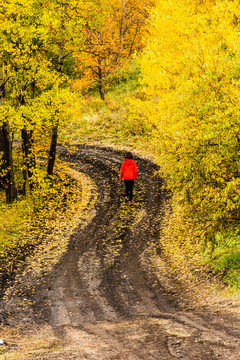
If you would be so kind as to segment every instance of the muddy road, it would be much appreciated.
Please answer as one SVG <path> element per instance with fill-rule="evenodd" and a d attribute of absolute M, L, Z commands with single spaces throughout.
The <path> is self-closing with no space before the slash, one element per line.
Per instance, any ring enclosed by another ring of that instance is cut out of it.
<path fill-rule="evenodd" d="M 138 166 L 139 174 L 134 190 L 133 207 L 124 203 L 124 186 L 119 180 L 119 171 L 123 157 L 122 152 L 104 148 L 81 146 L 70 153 L 61 148 L 61 158 L 72 163 L 74 168 L 89 175 L 96 185 L 97 197 L 90 221 L 83 227 L 76 230 L 70 241 L 68 249 L 54 270 L 45 286 L 37 296 L 35 310 L 54 330 L 55 336 L 63 341 L 60 349 L 30 357 L 33 359 L 67 359 L 117 360 L 174 360 L 178 359 L 189 360 L 240 360 L 240 323 L 238 315 L 225 311 L 214 311 L 207 308 L 190 308 L 183 300 L 180 293 L 170 291 L 166 284 L 168 280 L 157 266 L 156 257 L 161 256 L 161 247 L 159 243 L 161 224 L 164 213 L 164 207 L 168 194 L 161 190 L 161 180 L 153 175 L 157 170 L 156 166 L 147 160 L 135 157 Z"/>

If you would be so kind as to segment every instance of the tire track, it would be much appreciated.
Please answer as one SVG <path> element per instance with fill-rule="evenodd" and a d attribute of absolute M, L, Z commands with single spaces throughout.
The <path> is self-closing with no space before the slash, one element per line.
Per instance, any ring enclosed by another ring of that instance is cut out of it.
<path fill-rule="evenodd" d="M 48 283 L 47 299 L 43 303 L 48 304 L 45 319 L 55 328 L 57 334 L 59 328 L 64 329 L 65 336 L 73 345 L 62 350 L 61 357 L 53 355 L 47 359 L 120 359 L 168 360 L 172 359 L 197 360 L 238 360 L 239 348 L 240 328 L 231 335 L 230 330 L 236 319 L 228 318 L 229 324 L 223 325 L 220 317 L 214 317 L 214 324 L 209 323 L 206 314 L 200 312 L 196 315 L 193 311 L 187 311 L 178 304 L 177 297 L 167 291 L 156 274 L 155 269 L 151 270 L 147 264 L 149 257 L 155 255 L 160 236 L 161 223 L 164 213 L 164 204 L 169 195 L 161 190 L 162 181 L 153 175 L 158 168 L 148 160 L 135 157 L 140 172 L 135 187 L 134 207 L 128 208 L 123 202 L 123 189 L 119 182 L 119 171 L 123 156 L 122 152 L 110 149 L 91 146 L 78 146 L 74 152 L 69 153 L 62 148 L 60 154 L 62 159 L 71 163 L 75 168 L 91 177 L 98 189 L 98 197 L 96 203 L 96 214 L 84 228 L 75 232 L 70 241 L 68 250 L 54 270 Z M 89 338 L 89 351 L 81 343 L 83 338 Z M 79 345 L 73 341 L 78 337 Z M 214 315 L 209 312 L 209 318 Z"/>
<path fill-rule="evenodd" d="M 96 320 L 106 320 L 106 312 L 114 313 L 118 316 L 136 316 L 138 307 L 141 315 L 156 315 L 160 311 L 169 311 L 164 290 L 156 278 L 153 291 L 153 284 L 146 280 L 147 276 L 141 264 L 140 256 L 151 241 L 158 241 L 159 234 L 156 228 L 160 225 L 162 209 L 166 194 L 160 192 L 160 180 L 154 177 L 154 172 L 158 168 L 144 159 L 136 159 L 139 170 L 138 186 L 141 190 L 142 201 L 136 201 L 134 212 L 136 213 L 132 220 L 132 224 L 125 228 L 121 238 L 122 247 L 118 255 L 112 254 L 111 266 L 104 265 L 106 247 L 103 240 L 112 236 L 111 222 L 118 217 L 123 198 L 119 181 L 119 170 L 123 157 L 122 153 L 114 152 L 109 153 L 109 149 L 99 149 L 88 147 L 81 148 L 68 157 L 68 161 L 74 162 L 78 170 L 86 173 L 91 176 L 98 188 L 97 213 L 89 225 L 80 233 L 75 234 L 70 245 L 68 252 L 56 271 L 58 282 L 62 279 L 64 289 L 64 293 L 68 293 L 67 299 L 63 300 L 67 308 L 75 306 L 75 312 L 81 313 L 80 318 L 91 321 Z M 94 301 L 94 297 L 89 290 L 89 281 L 83 276 L 93 270 L 86 266 L 87 262 L 82 261 L 84 257 L 91 258 L 88 263 L 96 263 L 100 264 L 94 274 L 96 286 L 94 290 L 99 301 Z M 54 323 L 61 325 L 61 321 L 56 319 L 54 310 L 52 317 Z M 79 261 L 85 264 L 84 274 L 79 267 Z M 83 304 L 87 297 L 88 307 L 78 306 L 76 304 Z M 135 221 L 136 217 L 141 211 L 145 214 Z M 155 229 L 155 239 L 152 238 L 152 229 Z M 79 292 L 78 283 L 83 290 Z M 131 209 L 124 210 L 131 212 Z M 64 155 L 65 159 L 69 155 Z M 145 190 L 148 186 L 149 191 Z M 107 306 L 108 310 L 103 307 Z M 130 214 L 125 216 L 133 216 Z"/>

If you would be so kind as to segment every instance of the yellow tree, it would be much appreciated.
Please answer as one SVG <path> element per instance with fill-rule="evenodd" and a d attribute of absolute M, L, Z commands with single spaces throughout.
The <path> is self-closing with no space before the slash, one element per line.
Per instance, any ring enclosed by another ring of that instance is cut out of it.
<path fill-rule="evenodd" d="M 11 174 L 11 176 L 3 176 L 4 186 L 6 188 L 7 200 L 9 203 L 16 197 L 16 193 L 13 179 L 12 158 L 12 146 L 9 133 L 13 131 L 11 125 L 12 120 L 9 116 L 9 109 L 12 108 L 12 110 L 20 103 L 25 101 L 27 90 L 34 82 L 34 69 L 36 72 L 36 64 L 30 76 L 29 70 L 33 64 L 31 56 L 36 50 L 38 46 L 38 39 L 39 35 L 33 20 L 33 11 L 32 7 L 33 3 L 19 2 L 17 3 L 10 0 L 6 2 L 1 1 L 0 20 L 1 18 L 1 40 L 0 55 L 1 67 L 2 115 L 1 141 L 2 159 L 4 159 L 2 163 L 3 169 L 7 164 L 7 174 Z M 26 81 L 22 81 L 24 77 Z M 10 90 L 14 88 L 13 92 Z M 31 24 L 29 21 L 31 18 Z"/>
<path fill-rule="evenodd" d="M 11 143 L 10 134 L 21 131 L 24 159 L 23 170 L 25 185 L 27 180 L 32 187 L 37 177 L 35 166 L 37 151 L 35 144 L 38 138 L 38 145 L 52 143 L 51 139 L 42 138 L 45 134 L 50 137 L 51 133 L 50 129 L 58 122 L 60 110 L 63 103 L 69 102 L 69 92 L 65 88 L 69 85 L 67 77 L 63 75 L 62 67 L 64 52 L 63 32 L 61 32 L 62 17 L 64 17 L 61 4 L 59 13 L 56 8 L 60 4 L 47 3 L 37 0 L 9 0 L 1 3 L 0 13 L 1 25 L 0 33 L 1 91 L 1 144 L 0 150 L 2 155 L 1 168 L 2 178 L 1 185 L 7 189 L 7 199 L 11 202 L 16 195 L 10 197 L 8 193 L 14 185 L 13 180 L 9 181 L 5 171 L 12 175 Z M 57 66 L 55 66 L 55 54 L 57 54 Z M 56 114 L 59 115 L 56 121 Z"/>
<path fill-rule="evenodd" d="M 77 15 L 76 10 L 83 2 L 75 0 L 69 0 L 68 2 L 55 0 L 54 1 L 48 2 L 45 5 L 48 10 L 49 18 L 50 40 L 51 44 L 50 48 L 53 59 L 56 58 L 55 63 L 55 68 L 58 74 L 59 81 L 58 82 L 57 92 L 55 95 L 56 101 L 51 102 L 55 104 L 59 104 L 59 98 L 64 102 L 64 97 L 61 95 L 68 93 L 64 90 L 71 85 L 66 75 L 65 65 L 68 57 L 72 55 L 73 48 L 76 43 L 80 44 L 82 41 L 82 19 Z M 58 108 L 54 106 L 55 114 L 51 117 L 52 121 L 52 130 L 48 161 L 47 170 L 47 175 L 52 176 L 56 157 L 56 151 L 58 135 L 58 131 L 61 115 Z M 70 100 L 67 95 L 66 99 Z"/>
<path fill-rule="evenodd" d="M 17 193 L 14 178 L 13 168 L 12 151 L 12 145 L 10 137 L 9 124 L 7 116 L 8 116 L 8 112 L 5 108 L 5 84 L 6 80 L 4 79 L 3 70 L 3 63 L 0 58 L 0 167 L 1 171 L 0 176 L 0 185 L 6 192 L 6 199 L 9 204 L 16 199 Z"/>
<path fill-rule="evenodd" d="M 194 1 L 182 0 L 176 3 L 160 0 L 152 13 L 149 28 L 149 36 L 144 40 L 148 45 L 139 61 L 142 69 L 142 83 L 146 101 L 136 104 L 147 124 L 152 126 L 152 134 L 154 145 L 162 158 L 162 172 L 179 201 L 184 204 L 186 213 L 199 221 L 202 225 L 209 239 L 214 243 L 216 232 L 237 228 L 240 216 L 240 143 L 239 121 L 240 109 L 240 80 L 239 76 L 240 44 L 239 34 L 240 26 L 240 6 L 238 1 Z"/>
<path fill-rule="evenodd" d="M 13 110 L 19 115 L 8 120 L 10 126 L 11 134 L 15 131 L 21 131 L 22 137 L 22 146 L 24 158 L 23 170 L 24 180 L 24 192 L 27 179 L 31 188 L 33 185 L 33 176 L 35 164 L 34 137 L 35 130 L 41 126 L 36 117 L 32 118 L 30 109 L 31 105 L 35 97 L 40 95 L 44 89 L 49 89 L 52 83 L 56 81 L 56 77 L 51 68 L 51 63 L 46 56 L 46 52 L 49 46 L 49 35 L 46 21 L 47 19 L 46 12 L 41 2 L 33 0 L 29 1 L 22 0 L 20 1 L 10 0 L 1 4 L 1 49 L 0 56 L 2 60 L 3 68 L 3 73 L 6 79 L 4 84 L 5 104 Z"/>
<path fill-rule="evenodd" d="M 106 82 L 109 81 L 108 76 L 116 71 L 125 63 L 131 59 L 132 55 L 140 51 L 143 47 L 142 36 L 149 10 L 154 4 L 155 0 L 90 0 L 85 2 L 85 6 L 78 7 L 77 14 L 84 20 L 83 35 L 84 41 L 74 54 L 78 69 L 81 71 L 81 79 L 75 82 L 75 87 L 86 88 L 94 83 L 98 85 L 100 96 L 104 101 L 106 89 Z"/>

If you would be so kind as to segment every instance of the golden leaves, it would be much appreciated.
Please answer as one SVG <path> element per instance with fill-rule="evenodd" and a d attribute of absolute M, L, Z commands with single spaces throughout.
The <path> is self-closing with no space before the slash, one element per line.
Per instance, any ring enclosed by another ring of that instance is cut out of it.
<path fill-rule="evenodd" d="M 141 69 L 142 94 L 139 99 L 131 101 L 132 115 L 143 127 L 143 134 L 150 134 L 148 138 L 150 151 L 155 154 L 161 167 L 160 173 L 166 181 L 168 186 L 173 192 L 173 211 L 165 225 L 161 241 L 168 258 L 173 258 L 170 265 L 175 273 L 189 274 L 189 270 L 197 270 L 192 260 L 199 264 L 199 256 L 202 250 L 201 245 L 209 243 L 209 251 L 218 246 L 228 248 L 227 239 L 232 238 L 237 239 L 238 235 L 240 212 L 239 176 L 240 172 L 239 130 L 240 94 L 239 62 L 240 58 L 239 28 L 240 6 L 238 1 L 227 1 L 216 3 L 210 1 L 194 2 L 184 0 L 180 2 L 158 1 L 149 22 L 148 31 L 145 36 L 146 48 L 139 58 Z M 220 246 L 217 240 L 219 236 L 223 239 Z"/>
<path fill-rule="evenodd" d="M 100 1 L 91 1 L 87 3 L 87 7 L 83 9 L 81 14 L 83 21 L 83 41 L 78 48 L 74 56 L 78 67 L 83 73 L 80 80 L 75 81 L 74 86 L 80 89 L 84 87 L 88 87 L 95 82 L 99 85 L 101 98 L 104 99 L 106 87 L 107 83 L 111 80 L 109 76 L 111 74 L 114 76 L 117 70 L 123 65 L 137 52 L 143 48 L 142 37 L 144 27 L 148 13 L 149 8 L 153 2 L 148 0 L 137 1 L 129 0 L 122 2 L 113 0 L 109 1 L 102 0 Z"/>

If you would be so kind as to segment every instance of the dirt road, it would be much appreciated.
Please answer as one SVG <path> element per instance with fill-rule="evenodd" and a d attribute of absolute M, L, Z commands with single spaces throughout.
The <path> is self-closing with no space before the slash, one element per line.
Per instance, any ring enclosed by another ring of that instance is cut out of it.
<path fill-rule="evenodd" d="M 35 309 L 53 329 L 56 337 L 63 341 L 56 350 L 34 355 L 31 359 L 44 359 L 140 360 L 174 360 L 178 359 L 189 360 L 240 360 L 240 325 L 239 316 L 223 311 L 214 312 L 209 309 L 189 309 L 183 301 L 180 293 L 170 291 L 166 285 L 167 281 L 154 260 L 162 252 L 159 246 L 160 230 L 167 194 L 161 190 L 161 180 L 153 175 L 158 168 L 149 161 L 141 158 L 135 158 L 140 172 L 134 190 L 134 203 L 131 208 L 123 202 L 123 185 L 119 181 L 119 170 L 124 155 L 120 152 L 104 148 L 79 146 L 77 150 L 70 154 L 66 151 L 61 151 L 62 159 L 72 162 L 75 168 L 89 175 L 97 187 L 98 196 L 91 220 L 87 225 L 75 232 L 70 241 L 68 250 L 54 270 L 36 302 Z"/>

